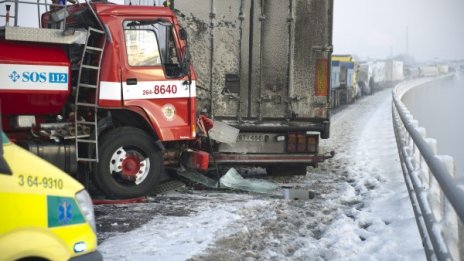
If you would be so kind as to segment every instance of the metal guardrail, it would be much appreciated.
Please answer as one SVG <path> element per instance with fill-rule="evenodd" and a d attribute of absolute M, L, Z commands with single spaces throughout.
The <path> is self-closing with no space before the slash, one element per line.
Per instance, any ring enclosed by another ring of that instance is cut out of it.
<path fill-rule="evenodd" d="M 426 255 L 428 260 L 464 260 L 464 231 L 462 226 L 464 219 L 464 188 L 459 188 L 455 179 L 454 162 L 450 156 L 438 156 L 436 152 L 437 140 L 425 138 L 425 129 L 420 127 L 401 100 L 403 96 L 410 87 L 400 84 L 393 90 L 393 104 L 392 109 L 394 129 L 402 168 L 414 212 Z M 417 84 L 413 87 L 421 86 Z"/>

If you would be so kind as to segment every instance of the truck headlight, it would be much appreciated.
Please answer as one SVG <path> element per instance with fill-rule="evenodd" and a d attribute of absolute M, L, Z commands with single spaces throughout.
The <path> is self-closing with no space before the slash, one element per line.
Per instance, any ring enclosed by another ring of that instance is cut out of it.
<path fill-rule="evenodd" d="M 36 121 L 35 116 L 31 115 L 20 115 L 16 117 L 15 126 L 17 128 L 30 128 L 36 124 Z"/>
<path fill-rule="evenodd" d="M 95 215 L 94 212 L 92 200 L 90 196 L 86 190 L 84 189 L 76 194 L 76 198 L 80 209 L 86 220 L 91 226 L 95 233 L 97 232 L 96 229 Z"/>

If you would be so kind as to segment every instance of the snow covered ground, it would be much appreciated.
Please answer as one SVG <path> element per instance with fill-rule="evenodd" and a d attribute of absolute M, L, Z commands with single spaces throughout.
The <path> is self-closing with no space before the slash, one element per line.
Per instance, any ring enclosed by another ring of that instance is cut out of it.
<path fill-rule="evenodd" d="M 273 181 L 283 185 L 295 185 L 314 192 L 315 198 L 308 200 L 284 200 L 281 190 L 272 195 L 264 195 L 225 191 L 195 191 L 187 188 L 150 199 L 144 203 L 129 205 L 96 206 L 97 223 L 99 230 L 100 250 L 106 260 L 425 260 L 419 235 L 400 167 L 391 120 L 391 88 L 361 99 L 332 116 L 331 139 L 322 141 L 322 151 L 336 150 L 337 154 L 334 158 L 323 163 L 316 169 L 310 168 L 307 176 L 274 178 Z"/>

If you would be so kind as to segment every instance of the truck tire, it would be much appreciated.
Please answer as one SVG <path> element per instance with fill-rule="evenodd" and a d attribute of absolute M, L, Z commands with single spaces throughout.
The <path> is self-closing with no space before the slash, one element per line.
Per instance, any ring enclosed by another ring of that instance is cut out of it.
<path fill-rule="evenodd" d="M 162 152 L 154 145 L 155 139 L 144 131 L 133 127 L 122 127 L 114 129 L 103 135 L 99 143 L 100 155 L 94 178 L 97 185 L 107 197 L 114 199 L 124 199 L 145 196 L 154 190 L 163 170 L 163 163 Z"/>

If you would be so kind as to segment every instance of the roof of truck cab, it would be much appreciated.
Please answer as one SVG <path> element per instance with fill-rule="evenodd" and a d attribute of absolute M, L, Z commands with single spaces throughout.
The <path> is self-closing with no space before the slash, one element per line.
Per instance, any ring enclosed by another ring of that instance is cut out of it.
<path fill-rule="evenodd" d="M 332 60 L 334 60 L 342 62 L 354 62 L 354 59 L 352 55 L 337 54 L 333 54 L 332 56 Z"/>
<path fill-rule="evenodd" d="M 121 16 L 147 16 L 152 15 L 161 16 L 175 16 L 174 12 L 168 8 L 164 7 L 152 6 L 146 6 L 124 5 L 117 5 L 109 3 L 94 3 L 95 9 L 98 15 L 107 15 L 112 16 L 110 15 Z"/>

